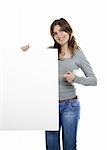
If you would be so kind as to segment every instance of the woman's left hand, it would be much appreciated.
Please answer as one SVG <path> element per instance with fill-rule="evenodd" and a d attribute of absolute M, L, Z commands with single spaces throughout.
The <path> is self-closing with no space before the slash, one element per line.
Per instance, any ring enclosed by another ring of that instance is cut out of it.
<path fill-rule="evenodd" d="M 25 46 L 20 47 L 22 51 L 26 51 L 30 48 L 29 44 L 27 45 L 23 45 Z"/>
<path fill-rule="evenodd" d="M 64 74 L 64 78 L 70 83 L 71 82 L 75 79 L 75 75 L 71 72 L 69 71 Z"/>

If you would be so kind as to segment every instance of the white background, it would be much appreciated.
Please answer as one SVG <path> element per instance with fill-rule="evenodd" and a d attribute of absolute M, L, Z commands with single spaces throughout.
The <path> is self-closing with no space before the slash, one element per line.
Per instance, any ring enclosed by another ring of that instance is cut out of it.
<path fill-rule="evenodd" d="M 107 60 L 106 55 L 107 47 L 106 43 L 107 29 L 106 12 L 107 14 L 106 5 L 106 0 L 82 0 L 76 1 L 68 0 L 64 1 L 60 0 L 59 1 L 55 0 L 54 1 L 44 0 L 46 1 L 41 0 L 37 2 L 32 0 L 21 1 L 17 0 L 18 1 L 9 0 L 8 2 L 4 0 L 0 6 L 0 11 L 1 10 L 0 14 L 1 22 L 0 35 L 1 47 L 9 47 L 10 41 L 11 41 L 13 48 L 16 44 L 11 39 L 15 33 L 16 29 L 13 29 L 13 32 L 8 29 L 7 11 L 8 5 L 15 11 L 14 6 L 17 5 L 17 10 L 21 9 L 19 16 L 23 9 L 25 10 L 26 18 L 26 26 L 29 27 L 27 32 L 23 29 L 23 37 L 19 38 L 17 44 L 18 48 L 21 44 L 30 42 L 32 46 L 39 48 L 40 44 L 44 44 L 44 46 L 52 44 L 52 41 L 49 34 L 49 27 L 52 22 L 56 19 L 62 17 L 68 20 L 74 30 L 74 34 L 80 46 L 84 52 L 91 64 L 98 79 L 98 83 L 97 87 L 87 87 L 76 85 L 81 104 L 81 119 L 79 123 L 78 134 L 78 150 L 86 150 L 95 149 L 99 150 L 103 149 L 107 149 L 106 139 L 107 131 L 107 122 L 106 115 L 107 111 L 106 98 L 107 100 L 106 91 L 107 75 L 106 66 Z M 36 149 L 41 150 L 45 150 L 45 142 L 44 131 L 0 131 L 0 149 L 5 150 L 24 150 L 22 149 L 30 150 L 34 150 Z M 8 38 L 4 32 L 4 30 L 10 34 Z M 12 13 L 8 19 L 11 19 Z M 35 38 L 35 36 L 38 35 L 38 38 Z M 18 19 L 14 17 L 15 21 Z M 33 28 L 34 32 L 30 30 Z M 23 21 L 23 14 L 22 19 Z M 32 16 L 29 15 L 32 14 Z M 20 36 L 20 30 L 19 33 Z"/>

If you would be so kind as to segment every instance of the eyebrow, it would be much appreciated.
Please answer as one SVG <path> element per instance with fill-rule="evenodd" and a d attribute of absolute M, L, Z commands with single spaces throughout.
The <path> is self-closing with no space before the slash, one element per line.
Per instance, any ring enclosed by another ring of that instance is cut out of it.
<path fill-rule="evenodd" d="M 58 32 L 53 32 L 53 34 L 56 34 Z"/>

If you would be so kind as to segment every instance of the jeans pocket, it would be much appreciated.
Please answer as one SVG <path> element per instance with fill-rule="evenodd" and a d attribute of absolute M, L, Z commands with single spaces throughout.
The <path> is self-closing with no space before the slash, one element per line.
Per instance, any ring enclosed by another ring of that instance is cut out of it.
<path fill-rule="evenodd" d="M 72 108 L 77 109 L 81 108 L 80 107 L 80 103 L 79 100 L 75 100 L 71 102 L 71 104 Z"/>

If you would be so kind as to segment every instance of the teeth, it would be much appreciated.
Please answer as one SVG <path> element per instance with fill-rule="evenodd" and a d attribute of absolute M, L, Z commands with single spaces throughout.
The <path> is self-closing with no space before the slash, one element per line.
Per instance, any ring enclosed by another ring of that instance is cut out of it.
<path fill-rule="evenodd" d="M 60 41 L 64 39 L 62 38 L 58 40 L 60 40 Z"/>

